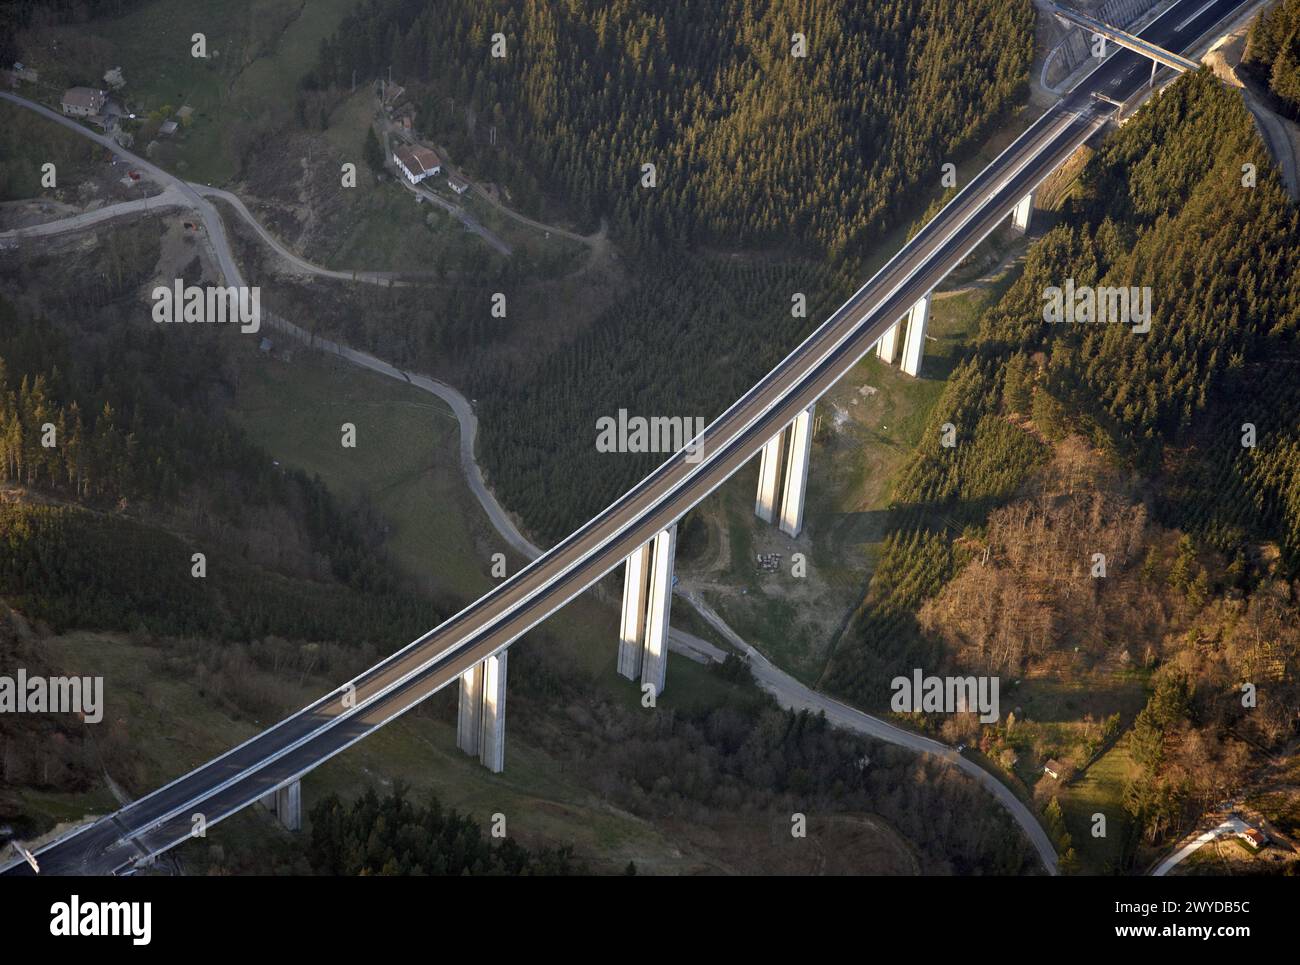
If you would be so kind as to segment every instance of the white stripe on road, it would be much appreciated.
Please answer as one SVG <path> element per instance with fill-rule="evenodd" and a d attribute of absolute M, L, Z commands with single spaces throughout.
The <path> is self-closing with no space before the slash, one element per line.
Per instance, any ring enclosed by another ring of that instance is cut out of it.
<path fill-rule="evenodd" d="M 1181 32 L 1191 23 L 1207 10 L 1215 4 L 1219 0 L 1209 0 L 1205 4 L 1183 22 L 1175 27 L 1175 32 Z"/>

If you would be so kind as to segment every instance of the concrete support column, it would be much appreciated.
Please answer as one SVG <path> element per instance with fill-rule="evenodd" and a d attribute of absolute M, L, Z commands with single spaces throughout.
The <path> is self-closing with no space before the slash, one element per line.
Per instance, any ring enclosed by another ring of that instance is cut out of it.
<path fill-rule="evenodd" d="M 900 322 L 896 322 L 877 342 L 877 354 L 882 361 L 887 364 L 893 364 L 896 355 Z"/>
<path fill-rule="evenodd" d="M 798 536 L 802 527 L 806 486 L 812 440 L 814 404 L 799 414 L 791 425 L 781 509 L 780 529 L 791 536 Z"/>
<path fill-rule="evenodd" d="M 505 707 L 508 650 L 502 650 L 466 670 L 460 677 L 457 736 L 457 747 L 470 756 L 478 756 L 482 764 L 494 773 L 502 772 L 504 761 Z"/>
<path fill-rule="evenodd" d="M 1032 212 L 1034 195 L 1032 191 L 1020 200 L 1013 209 L 1012 216 L 1012 228 L 1022 233 L 1027 232 Z"/>
<path fill-rule="evenodd" d="M 301 788 L 299 780 L 270 792 L 260 798 L 260 803 L 272 813 L 288 831 L 301 831 Z"/>
<path fill-rule="evenodd" d="M 924 352 L 925 335 L 930 305 L 931 293 L 928 293 L 913 305 L 908 315 L 908 324 L 901 368 L 903 372 L 914 377 L 918 376 Z"/>
<path fill-rule="evenodd" d="M 773 436 L 761 451 L 759 477 L 755 511 L 758 517 L 769 523 L 774 521 L 776 510 L 784 430 Z"/>
<path fill-rule="evenodd" d="M 655 697 L 662 693 L 665 684 L 674 571 L 676 528 L 676 524 L 660 533 L 655 537 L 651 566 L 645 636 L 645 642 L 641 678 L 643 684 L 651 683 Z"/>
<path fill-rule="evenodd" d="M 301 829 L 301 786 L 299 781 L 295 781 L 290 784 L 277 790 L 276 814 L 281 823 L 290 831 L 297 831 Z"/>
<path fill-rule="evenodd" d="M 507 667 L 508 650 L 503 650 L 487 658 L 481 665 L 483 677 L 482 692 L 482 721 L 480 761 L 491 773 L 500 773 L 504 766 L 504 755 Z"/>
<path fill-rule="evenodd" d="M 676 524 L 660 532 L 646 544 L 628 557 L 625 566 L 625 583 L 618 658 L 618 673 L 629 679 L 635 679 L 639 673 L 642 683 L 652 683 L 656 696 L 662 692 L 665 682 L 671 605 L 673 588 L 676 529 Z"/>
<path fill-rule="evenodd" d="M 625 565 L 625 580 L 617 668 L 619 674 L 630 680 L 635 680 L 641 671 L 644 646 L 644 639 L 652 543 L 647 543 L 628 556 Z"/>
<path fill-rule="evenodd" d="M 457 746 L 463 752 L 472 756 L 479 756 L 481 744 L 483 689 L 483 663 L 477 663 L 460 675 L 459 692 L 457 734 Z"/>

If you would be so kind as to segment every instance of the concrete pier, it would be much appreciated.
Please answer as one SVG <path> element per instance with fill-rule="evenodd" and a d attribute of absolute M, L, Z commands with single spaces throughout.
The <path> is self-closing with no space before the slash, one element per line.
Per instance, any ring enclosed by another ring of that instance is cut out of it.
<path fill-rule="evenodd" d="M 618 673 L 630 680 L 635 680 L 641 672 L 643 655 L 652 544 L 648 543 L 628 556 L 625 565 L 625 580 L 617 664 Z"/>
<path fill-rule="evenodd" d="M 457 736 L 457 747 L 466 754 L 479 757 L 481 763 L 495 774 L 503 771 L 504 759 L 506 686 L 508 650 L 501 650 L 463 673 L 460 678 Z"/>
<path fill-rule="evenodd" d="M 756 515 L 768 523 L 774 522 L 777 504 L 784 430 L 771 438 L 761 451 L 758 487 L 755 510 Z"/>
<path fill-rule="evenodd" d="M 639 673 L 642 683 L 652 684 L 656 696 L 662 693 L 665 683 L 674 570 L 676 529 L 676 524 L 660 532 L 644 546 L 629 556 L 625 564 L 625 584 L 619 648 L 618 672 L 629 679 L 635 679 Z"/>
<path fill-rule="evenodd" d="M 1032 212 L 1035 193 L 1031 191 L 1018 202 L 1012 212 L 1012 228 L 1022 233 L 1027 232 Z"/>
<path fill-rule="evenodd" d="M 662 693 L 665 685 L 675 552 L 676 528 L 676 523 L 670 529 L 660 532 L 655 538 L 651 568 L 644 651 L 641 681 L 652 685 L 656 696 Z"/>
<path fill-rule="evenodd" d="M 904 373 L 914 377 L 918 376 L 924 352 L 926 330 L 930 305 L 931 293 L 928 293 L 913 305 L 908 315 L 908 322 L 901 368 Z"/>
<path fill-rule="evenodd" d="M 886 364 L 894 363 L 901 321 L 895 323 L 878 341 L 876 346 L 878 357 Z"/>
<path fill-rule="evenodd" d="M 272 813 L 287 830 L 300 831 L 302 826 L 301 811 L 301 788 L 299 780 L 263 795 L 259 802 Z"/>
<path fill-rule="evenodd" d="M 482 697 L 483 663 L 477 663 L 461 675 L 459 683 L 459 692 L 457 734 L 457 746 L 463 752 L 472 756 L 478 756 L 480 752 L 482 721 Z"/>
<path fill-rule="evenodd" d="M 504 755 L 507 667 L 508 650 L 503 650 L 483 661 L 481 665 L 483 674 L 482 695 L 482 720 L 480 761 L 491 773 L 500 773 L 504 766 Z"/>
<path fill-rule="evenodd" d="M 796 417 L 790 428 L 781 510 L 780 529 L 791 536 L 799 536 L 802 526 L 807 479 L 812 440 L 814 403 Z"/>

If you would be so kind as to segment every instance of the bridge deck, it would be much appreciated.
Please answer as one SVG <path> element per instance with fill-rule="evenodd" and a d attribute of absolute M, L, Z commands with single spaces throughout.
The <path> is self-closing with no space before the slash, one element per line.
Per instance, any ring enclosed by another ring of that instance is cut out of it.
<path fill-rule="evenodd" d="M 1053 5 L 1054 12 L 1059 16 L 1133 51 L 1180 72 L 1194 71 L 1200 68 L 1198 63 L 1112 25 L 1059 5 Z"/>

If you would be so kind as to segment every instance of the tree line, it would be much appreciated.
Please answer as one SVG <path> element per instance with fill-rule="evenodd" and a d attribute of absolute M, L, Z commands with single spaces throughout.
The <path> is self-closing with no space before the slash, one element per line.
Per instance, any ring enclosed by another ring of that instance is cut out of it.
<path fill-rule="evenodd" d="M 474 819 L 444 807 L 435 794 L 429 793 L 422 804 L 411 800 L 405 787 L 399 784 L 382 799 L 372 786 L 348 805 L 331 793 L 310 810 L 311 833 L 307 851 L 312 868 L 317 874 L 357 876 L 536 875 L 568 875 L 582 870 L 569 847 L 545 848 L 530 852 L 509 835 L 494 844 Z"/>

